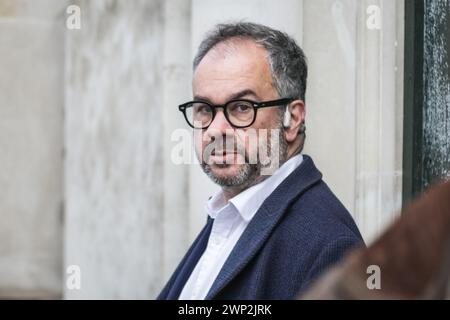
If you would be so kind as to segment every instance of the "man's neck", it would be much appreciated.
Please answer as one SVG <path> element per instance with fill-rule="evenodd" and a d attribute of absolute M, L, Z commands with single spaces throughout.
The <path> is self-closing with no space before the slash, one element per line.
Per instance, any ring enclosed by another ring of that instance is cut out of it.
<path fill-rule="evenodd" d="M 261 182 L 267 178 L 269 176 L 264 176 L 260 175 L 250 183 L 248 182 L 238 186 L 222 187 L 222 190 L 225 201 L 227 202 L 234 197 L 245 190 Z"/>
<path fill-rule="evenodd" d="M 225 201 L 227 202 L 234 197 L 245 190 L 261 182 L 267 178 L 269 176 L 264 176 L 260 175 L 254 180 L 250 183 L 248 183 L 248 182 L 238 186 L 228 186 L 222 187 L 222 191 L 224 196 Z M 281 163 L 280 162 L 280 167 L 289 160 L 297 155 L 301 152 L 302 146 L 302 145 L 298 143 L 298 140 L 295 145 L 291 147 L 285 160 Z"/>
<path fill-rule="evenodd" d="M 269 177 L 269 175 L 260 175 L 250 182 L 246 182 L 238 186 L 228 186 L 222 187 L 222 191 L 224 196 L 225 201 L 227 202 L 234 197 L 245 190 L 263 181 Z M 291 158 L 297 154 L 293 154 L 280 164 L 280 167 L 285 163 Z"/>
<path fill-rule="evenodd" d="M 223 187 L 225 188 L 222 188 L 224 198 L 226 202 L 227 202 L 245 189 L 240 189 L 228 187 Z"/>

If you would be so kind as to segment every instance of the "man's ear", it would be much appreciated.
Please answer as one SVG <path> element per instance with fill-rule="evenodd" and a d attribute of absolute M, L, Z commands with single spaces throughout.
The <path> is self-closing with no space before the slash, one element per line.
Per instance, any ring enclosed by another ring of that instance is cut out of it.
<path fill-rule="evenodd" d="M 284 130 L 285 138 L 288 143 L 294 142 L 297 138 L 300 131 L 302 125 L 305 121 L 306 111 L 305 104 L 303 100 L 296 100 L 287 105 L 286 112 L 290 115 L 284 117 L 284 120 L 291 119 L 288 121 L 283 121 Z"/>
<path fill-rule="evenodd" d="M 284 128 L 288 128 L 290 127 L 291 117 L 291 113 L 287 105 L 284 115 L 283 122 L 283 126 Z"/>

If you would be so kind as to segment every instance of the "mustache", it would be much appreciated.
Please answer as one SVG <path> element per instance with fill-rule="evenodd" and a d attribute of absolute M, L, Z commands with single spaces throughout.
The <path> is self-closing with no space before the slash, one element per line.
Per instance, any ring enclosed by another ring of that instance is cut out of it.
<path fill-rule="evenodd" d="M 204 147 L 203 152 L 203 161 L 209 162 L 210 156 L 217 155 L 233 154 L 240 155 L 247 161 L 249 159 L 244 143 L 242 143 L 233 137 L 228 138 L 230 139 L 213 139 Z"/>

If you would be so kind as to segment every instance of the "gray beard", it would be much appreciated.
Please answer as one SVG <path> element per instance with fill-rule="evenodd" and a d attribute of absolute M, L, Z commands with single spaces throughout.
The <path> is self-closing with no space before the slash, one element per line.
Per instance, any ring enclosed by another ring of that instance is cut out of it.
<path fill-rule="evenodd" d="M 248 155 L 245 155 L 245 163 L 240 165 L 239 173 L 231 177 L 223 177 L 215 175 L 211 169 L 210 165 L 203 161 L 201 164 L 202 169 L 213 182 L 224 188 L 237 188 L 244 190 L 262 181 L 266 176 L 261 176 L 261 170 L 263 166 L 259 160 L 256 164 L 249 164 Z M 274 142 L 279 144 L 279 167 L 287 160 L 287 153 L 288 145 L 285 139 L 284 139 L 282 126 L 280 126 L 278 141 Z M 267 149 L 270 159 L 275 158 L 272 154 L 272 142 L 269 138 Z M 225 167 L 229 164 L 215 164 L 219 167 Z"/>

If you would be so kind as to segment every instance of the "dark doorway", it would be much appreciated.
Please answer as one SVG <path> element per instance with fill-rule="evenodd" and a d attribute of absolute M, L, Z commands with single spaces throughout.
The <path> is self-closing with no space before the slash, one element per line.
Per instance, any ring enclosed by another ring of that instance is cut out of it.
<path fill-rule="evenodd" d="M 404 203 L 408 201 L 416 194 L 422 191 L 429 185 L 450 175 L 450 1 L 442 0 L 406 0 L 405 5 L 405 83 L 403 173 L 403 199 Z"/>

